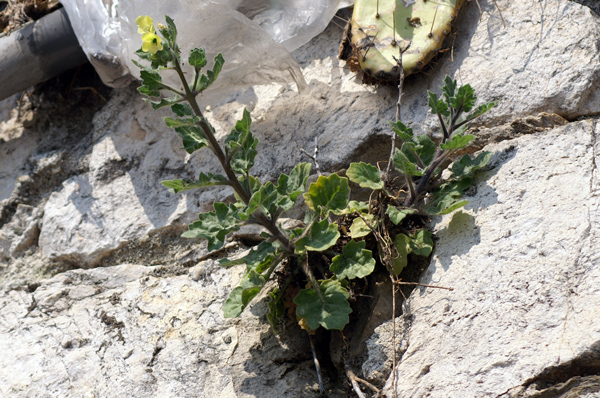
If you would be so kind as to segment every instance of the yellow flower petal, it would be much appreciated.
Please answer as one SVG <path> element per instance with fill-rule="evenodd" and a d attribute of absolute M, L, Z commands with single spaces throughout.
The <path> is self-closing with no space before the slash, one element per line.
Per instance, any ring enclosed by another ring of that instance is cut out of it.
<path fill-rule="evenodd" d="M 161 45 L 162 39 L 155 34 L 151 33 L 145 33 L 142 37 L 143 44 L 142 45 L 142 51 L 149 52 L 154 55 L 158 51 L 163 49 L 162 43 Z"/>
<path fill-rule="evenodd" d="M 155 31 L 152 18 L 148 16 L 138 16 L 136 19 L 136 25 L 139 27 L 138 32 L 139 34 L 154 33 Z"/>

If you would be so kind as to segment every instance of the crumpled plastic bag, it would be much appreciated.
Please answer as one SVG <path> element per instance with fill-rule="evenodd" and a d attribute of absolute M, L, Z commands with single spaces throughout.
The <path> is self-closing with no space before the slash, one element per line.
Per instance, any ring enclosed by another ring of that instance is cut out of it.
<path fill-rule="evenodd" d="M 195 47 L 204 47 L 210 60 L 219 52 L 223 54 L 225 64 L 219 78 L 207 92 L 230 92 L 243 87 L 275 82 L 282 83 L 295 82 L 301 91 L 306 85 L 300 67 L 290 53 L 304 44 L 323 31 L 338 9 L 349 4 L 347 0 L 180 0 L 171 1 L 144 0 L 62 0 L 80 44 L 105 84 L 114 87 L 123 87 L 139 76 L 139 69 L 131 62 L 138 59 L 134 52 L 141 47 L 141 38 L 134 20 L 140 15 L 149 15 L 156 22 L 164 22 L 164 16 L 168 15 L 175 20 L 178 30 L 178 43 L 184 55 Z M 181 85 L 176 74 L 162 76 L 165 81 L 176 86 Z M 187 72 L 190 77 L 193 69 L 187 68 Z"/>

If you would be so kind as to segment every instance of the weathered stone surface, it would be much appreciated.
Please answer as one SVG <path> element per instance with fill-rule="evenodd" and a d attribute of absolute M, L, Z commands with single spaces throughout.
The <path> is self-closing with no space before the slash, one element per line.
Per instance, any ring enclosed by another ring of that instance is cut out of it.
<path fill-rule="evenodd" d="M 193 178 L 201 171 L 218 172 L 219 168 L 208 150 L 189 156 L 182 150 L 178 137 L 163 126 L 159 116 L 131 90 L 120 90 L 94 119 L 94 128 L 87 133 L 91 144 L 70 155 L 83 159 L 85 172 L 69 170 L 63 152 L 36 153 L 36 146 L 19 142 L 14 128 L 1 147 L 10 159 L 5 170 L 0 170 L 1 197 L 16 204 L 20 198 L 11 196 L 20 186 L 19 178 L 26 178 L 40 168 L 39 163 L 58 156 L 59 175 L 68 176 L 59 189 L 50 188 L 41 227 L 40 246 L 44 257 L 92 266 L 112 251 L 135 239 L 142 239 L 173 224 L 183 225 L 195 218 L 198 212 L 210 209 L 210 202 L 232 195 L 229 190 L 212 190 L 171 195 L 159 183 L 162 179 Z M 435 89 L 447 73 L 473 85 L 481 99 L 499 101 L 499 106 L 485 119 L 487 125 L 514 121 L 515 117 L 527 118 L 545 112 L 570 118 L 595 113 L 600 106 L 600 95 L 596 99 L 600 77 L 600 66 L 597 42 L 600 37 L 599 18 L 587 8 L 575 3 L 553 0 L 541 7 L 533 0 L 515 3 L 497 2 L 507 25 L 504 29 L 493 2 L 481 2 L 484 12 L 479 22 L 479 10 L 474 1 L 466 5 L 456 26 L 457 35 L 453 50 L 454 60 L 444 59 L 433 74 L 410 77 L 406 82 L 402 118 L 418 132 L 434 132 L 437 121 L 428 112 L 424 94 L 429 86 Z M 245 105 L 253 112 L 255 134 L 260 140 L 261 153 L 254 168 L 256 175 L 272 180 L 306 158 L 299 148 L 311 149 L 318 138 L 320 167 L 325 171 L 334 171 L 357 159 L 374 162 L 384 160 L 389 145 L 387 121 L 394 118 L 397 92 L 395 87 L 370 87 L 360 84 L 360 80 L 336 59 L 341 30 L 333 24 L 328 30 L 294 53 L 302 66 L 310 88 L 300 95 L 290 86 L 258 86 L 228 100 L 207 114 L 224 135 L 240 116 Z"/>
<path fill-rule="evenodd" d="M 129 265 L 66 272 L 44 282 L 38 287 L 17 287 L 3 292 L 0 302 L 2 317 L 0 321 L 0 367 L 7 371 L 0 371 L 0 395 L 7 397 L 115 397 L 119 396 L 154 397 L 304 397 L 319 396 L 314 392 L 316 380 L 306 333 L 281 341 L 273 335 L 263 317 L 266 309 L 264 302 L 259 302 L 239 319 L 223 319 L 221 308 L 233 282 L 237 283 L 240 276 L 238 270 L 228 271 L 211 262 L 204 262 L 204 271 L 196 282 L 186 274 L 177 275 L 166 269 Z"/>
<path fill-rule="evenodd" d="M 2 285 L 0 327 L 0 396 L 121 396 L 124 390 L 132 397 L 159 396 L 263 397 L 312 396 L 316 379 L 304 333 L 281 342 L 272 336 L 263 320 L 264 301 L 247 311 L 239 321 L 223 320 L 220 307 L 242 269 L 224 270 L 215 267 L 212 258 L 193 268 L 155 268 L 117 264 L 196 264 L 206 253 L 201 244 L 176 253 L 174 236 L 201 211 L 210 210 L 212 201 L 229 198 L 232 192 L 215 190 L 171 195 L 158 182 L 169 178 L 193 178 L 201 171 L 219 171 L 208 150 L 188 156 L 175 133 L 166 129 L 158 115 L 130 88 L 115 91 L 91 125 L 82 123 L 83 117 L 56 127 L 49 109 L 37 104 L 33 119 L 21 115 L 17 96 L 0 103 L 0 271 Z M 402 120 L 421 133 L 434 133 L 437 121 L 427 112 L 426 88 L 437 90 L 445 74 L 472 85 L 481 100 L 500 102 L 477 128 L 478 146 L 497 141 L 494 168 L 481 178 L 471 206 L 439 222 L 436 259 L 424 281 L 454 287 L 456 291 L 417 290 L 409 301 L 407 318 L 398 321 L 397 342 L 399 359 L 398 396 L 534 396 L 544 389 L 566 391 L 598 385 L 590 375 L 577 380 L 573 369 L 597 364 L 598 332 L 598 239 L 597 159 L 597 121 L 566 122 L 600 113 L 599 18 L 587 8 L 566 0 L 481 1 L 481 20 L 476 2 L 468 2 L 458 18 L 452 58 L 448 52 L 428 74 L 408 77 L 404 85 Z M 245 107 L 252 111 L 254 132 L 261 148 L 254 171 L 262 178 L 272 180 L 306 158 L 300 148 L 311 153 L 317 137 L 321 169 L 326 172 L 346 167 L 351 160 L 383 161 L 389 152 L 389 120 L 394 120 L 397 88 L 366 86 L 336 58 L 342 29 L 332 24 L 325 32 L 294 53 L 302 67 L 310 87 L 300 95 L 290 86 L 257 86 L 211 107 L 207 114 L 224 138 Z M 390 324 L 383 324 L 368 345 L 371 354 L 362 367 L 364 377 L 383 382 L 391 365 Z M 64 273 L 42 282 L 33 267 L 52 259 L 74 267 L 117 266 Z M 499 6 L 508 27 L 503 28 L 495 3 Z M 556 380 L 554 373 L 568 374 L 569 380 Z"/>
<path fill-rule="evenodd" d="M 407 340 L 396 373 L 396 394 L 403 397 L 518 397 L 527 388 L 536 392 L 588 372 L 580 369 L 600 369 L 600 318 L 597 313 L 600 306 L 600 255 L 597 249 L 600 244 L 600 183 L 596 166 L 600 157 L 600 121 L 588 120 L 486 147 L 494 153 L 491 169 L 478 178 L 476 194 L 466 208 L 440 220 L 435 227 L 437 241 L 432 263 L 420 282 L 453 287 L 454 291 L 417 288 L 406 303 L 404 319 L 409 325 L 407 329 L 398 331 L 398 341 Z M 377 353 L 378 345 L 371 341 L 372 359 L 385 357 Z M 389 338 L 389 334 L 382 333 L 381 342 Z M 390 378 L 387 391 L 390 395 Z"/>

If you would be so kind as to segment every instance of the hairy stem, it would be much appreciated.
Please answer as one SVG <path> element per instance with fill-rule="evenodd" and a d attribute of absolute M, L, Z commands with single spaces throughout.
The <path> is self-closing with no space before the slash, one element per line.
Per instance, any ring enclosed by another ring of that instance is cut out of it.
<path fill-rule="evenodd" d="M 249 203 L 251 193 L 239 182 L 237 177 L 226 156 L 216 138 L 210 125 L 203 115 L 197 102 L 185 78 L 178 59 L 176 58 L 173 63 L 176 71 L 183 85 L 186 99 L 189 103 L 196 116 L 200 119 L 199 124 L 208 140 L 210 148 L 217 158 L 223 169 L 235 192 L 245 204 Z M 267 229 L 272 236 L 282 244 L 284 251 L 290 253 L 294 253 L 294 246 L 283 232 L 276 225 L 276 220 L 272 220 L 260 211 L 255 217 L 258 223 Z"/>

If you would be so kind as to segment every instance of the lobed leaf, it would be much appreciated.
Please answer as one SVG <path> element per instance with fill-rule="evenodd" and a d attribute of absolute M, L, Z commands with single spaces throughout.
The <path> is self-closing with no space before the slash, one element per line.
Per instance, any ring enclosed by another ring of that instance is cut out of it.
<path fill-rule="evenodd" d="M 323 302 L 316 291 L 312 289 L 303 289 L 293 300 L 297 306 L 296 313 L 297 318 L 304 319 L 310 328 L 315 331 L 320 325 L 329 330 L 331 329 L 342 330 L 349 321 L 349 315 L 352 311 L 348 299 L 349 295 L 347 291 L 338 280 L 328 279 L 320 282 L 319 288 L 324 298 Z"/>
<path fill-rule="evenodd" d="M 257 154 L 256 148 L 258 143 L 258 140 L 254 138 L 251 132 L 251 117 L 247 109 L 244 109 L 242 119 L 238 121 L 228 136 L 225 141 L 226 151 L 228 156 L 233 155 L 230 163 L 235 172 L 242 174 L 247 174 L 254 164 L 254 160 Z"/>
<path fill-rule="evenodd" d="M 206 66 L 207 62 L 206 54 L 204 48 L 193 48 L 190 52 L 188 61 L 190 65 L 194 67 L 197 73 Z"/>
<path fill-rule="evenodd" d="M 352 240 L 343 247 L 343 254 L 337 256 L 332 259 L 332 263 L 330 267 L 331 271 L 335 273 L 338 279 L 348 279 L 361 278 L 370 275 L 373 271 L 376 263 L 372 256 L 372 252 L 365 249 L 366 245 L 365 241 L 357 242 Z"/>
<path fill-rule="evenodd" d="M 457 85 L 457 81 L 451 78 L 450 76 L 446 75 L 444 79 L 444 85 L 442 88 L 442 92 L 446 100 L 447 104 L 453 106 L 452 102 L 455 100 L 456 91 Z M 457 109 L 457 107 L 454 108 Z"/>
<path fill-rule="evenodd" d="M 300 194 L 302 194 L 305 190 L 307 180 L 310 174 L 311 164 L 307 163 L 299 163 L 294 167 L 289 176 L 283 174 L 279 177 L 277 189 L 280 194 L 288 196 L 292 202 L 296 201 Z M 289 210 L 288 208 L 283 210 Z"/>
<path fill-rule="evenodd" d="M 472 112 L 467 116 L 466 120 L 469 121 L 474 119 L 482 115 L 487 112 L 495 106 L 496 106 L 496 103 L 492 102 L 484 104 L 483 104 L 479 106 Z"/>
<path fill-rule="evenodd" d="M 178 116 L 182 117 L 189 116 L 193 116 L 194 114 L 193 110 L 192 109 L 189 104 L 175 104 L 171 106 L 171 110 Z"/>
<path fill-rule="evenodd" d="M 450 114 L 447 103 L 440 99 L 439 100 L 436 94 L 428 90 L 429 99 L 428 104 L 434 114 L 445 116 L 449 116 Z"/>
<path fill-rule="evenodd" d="M 240 315 L 250 302 L 260 291 L 266 282 L 264 276 L 259 274 L 253 270 L 252 270 L 245 274 L 239 286 L 233 289 L 230 294 L 223 307 L 224 317 L 229 318 L 236 317 Z"/>
<path fill-rule="evenodd" d="M 432 234 L 428 229 L 424 229 L 417 232 L 409 241 L 409 246 L 412 253 L 419 256 L 428 257 L 431 253 L 433 249 L 433 245 Z"/>
<path fill-rule="evenodd" d="M 184 149 L 190 154 L 196 151 L 209 145 L 209 142 L 203 130 L 198 126 L 192 123 L 188 124 L 184 123 L 173 123 L 174 126 L 177 125 L 177 127 L 174 127 L 175 131 L 181 136 L 183 143 Z M 169 118 L 165 118 L 165 123 Z"/>
<path fill-rule="evenodd" d="M 477 98 L 474 94 L 474 91 L 468 83 L 467 85 L 461 86 L 458 91 L 456 97 L 450 104 L 453 108 L 457 110 L 459 109 L 463 112 L 469 112 L 474 106 Z"/>
<path fill-rule="evenodd" d="M 358 238 L 366 236 L 370 234 L 372 230 L 362 218 L 356 217 L 353 222 L 350 228 L 350 234 L 351 238 Z M 378 222 L 373 222 L 375 218 L 373 214 L 366 214 L 362 216 L 370 223 L 372 227 Z"/>
<path fill-rule="evenodd" d="M 489 160 L 491 159 L 492 153 L 487 151 L 479 153 L 473 160 L 469 155 L 464 155 L 459 159 L 454 162 L 451 167 L 451 170 L 454 178 L 472 177 L 475 172 L 488 164 Z"/>
<path fill-rule="evenodd" d="M 346 207 L 348 203 L 348 198 L 350 191 L 347 178 L 343 178 L 334 173 L 327 177 L 323 176 L 319 177 L 316 182 L 310 185 L 307 193 L 303 193 L 307 206 L 311 209 L 326 216 L 331 210 L 335 213 L 343 211 Z"/>
<path fill-rule="evenodd" d="M 369 188 L 373 190 L 379 190 L 384 187 L 384 183 L 381 179 L 379 170 L 373 165 L 362 162 L 358 163 L 351 163 L 346 173 L 346 174 L 350 180 L 358 184 L 363 188 Z"/>
<path fill-rule="evenodd" d="M 276 252 L 276 248 L 271 242 L 263 241 L 257 246 L 251 249 L 247 255 L 239 259 L 234 260 L 222 259 L 219 262 L 221 266 L 226 267 L 242 264 L 246 264 L 247 268 L 247 272 L 254 268 L 259 273 L 264 272 L 272 264 L 272 260 L 268 261 L 268 257 Z M 268 266 L 267 263 L 271 263 Z"/>
<path fill-rule="evenodd" d="M 298 240 L 295 244 L 296 247 L 295 252 L 298 254 L 302 254 L 309 250 L 312 251 L 322 251 L 327 249 L 334 245 L 340 236 L 336 223 L 330 224 L 328 220 L 325 219 L 319 222 L 315 222 L 306 236 Z"/>
<path fill-rule="evenodd" d="M 162 78 L 158 72 L 147 70 L 145 69 L 140 71 L 140 76 L 142 79 L 142 85 L 137 89 L 140 93 L 149 97 L 159 97 L 162 86 Z"/>
<path fill-rule="evenodd" d="M 221 185 L 228 185 L 229 183 L 226 177 L 219 175 L 211 173 L 206 174 L 204 173 L 200 173 L 198 180 L 194 181 L 182 180 L 178 179 L 161 181 L 161 184 L 170 189 L 173 193 L 177 193 L 188 190 L 193 189 Z"/>
<path fill-rule="evenodd" d="M 182 234 L 182 237 L 191 238 L 196 238 L 201 237 L 207 239 L 208 243 L 208 251 L 216 250 L 222 247 L 226 236 L 230 233 L 238 230 L 240 219 L 238 213 L 238 209 L 233 205 L 228 206 L 224 203 L 216 202 L 214 204 L 215 212 L 201 213 L 198 220 L 189 225 L 189 230 Z"/>
<path fill-rule="evenodd" d="M 426 167 L 433 161 L 436 151 L 436 144 L 426 135 L 413 136 L 410 141 L 406 141 L 402 146 L 401 152 L 414 164 L 419 164 L 419 159 Z"/>
<path fill-rule="evenodd" d="M 392 129 L 402 140 L 403 141 L 410 141 L 413 136 L 413 132 L 412 128 L 409 128 L 401 122 L 399 121 L 394 123 L 393 122 L 389 122 L 390 125 Z"/>
<path fill-rule="evenodd" d="M 280 211 L 291 208 L 293 204 L 288 195 L 281 195 L 275 186 L 270 182 L 269 182 L 263 186 L 256 192 L 251 197 L 245 212 L 246 216 L 245 219 L 248 219 L 257 209 L 262 208 L 271 215 L 271 218 L 276 218 Z"/>
<path fill-rule="evenodd" d="M 452 151 L 464 148 L 474 139 L 474 135 L 469 135 L 453 134 L 450 140 L 440 144 L 440 148 L 444 150 L 450 150 Z"/>
<path fill-rule="evenodd" d="M 403 151 L 399 150 L 396 148 L 395 152 L 392 158 L 392 160 L 396 169 L 397 170 L 402 173 L 409 176 L 421 176 L 423 173 L 423 171 L 419 170 L 415 164 L 409 160 L 409 158 L 405 155 Z M 402 146 L 406 145 L 406 143 Z"/>
<path fill-rule="evenodd" d="M 149 103 L 152 107 L 152 108 L 156 110 L 167 106 L 173 106 L 173 104 L 177 104 L 180 102 L 185 100 L 185 99 L 176 94 L 172 97 L 168 98 L 162 98 L 158 101 L 153 101 L 147 98 L 143 98 L 143 100 Z"/>
<path fill-rule="evenodd" d="M 369 204 L 365 202 L 360 201 L 350 200 L 346 208 L 341 211 L 340 211 L 335 214 L 342 215 L 352 214 L 356 211 L 355 210 L 361 213 L 367 213 L 369 210 Z"/>
<path fill-rule="evenodd" d="M 388 206 L 386 210 L 386 214 L 387 214 L 394 225 L 398 225 L 408 214 L 412 214 L 416 212 L 416 210 L 414 209 L 404 209 L 400 210 L 393 206 L 389 205 Z"/>

